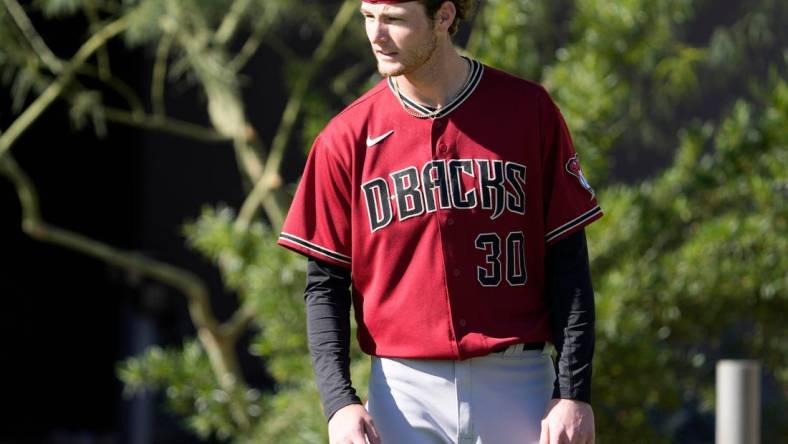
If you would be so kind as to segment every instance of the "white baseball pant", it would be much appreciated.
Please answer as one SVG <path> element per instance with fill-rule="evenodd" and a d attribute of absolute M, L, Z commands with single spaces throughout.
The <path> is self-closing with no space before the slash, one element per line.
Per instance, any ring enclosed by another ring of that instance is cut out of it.
<path fill-rule="evenodd" d="M 508 347 L 505 351 L 463 361 L 379 358 L 373 356 L 369 386 L 367 407 L 385 444 L 502 444 L 539 443 L 540 423 L 551 397 L 555 375 L 549 347 L 539 350 L 523 350 L 522 343 Z"/>

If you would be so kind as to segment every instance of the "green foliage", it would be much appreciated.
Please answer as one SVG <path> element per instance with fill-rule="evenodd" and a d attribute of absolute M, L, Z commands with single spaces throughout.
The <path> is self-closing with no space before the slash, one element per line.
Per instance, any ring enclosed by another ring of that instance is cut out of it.
<path fill-rule="evenodd" d="M 73 14 L 82 8 L 86 0 L 36 0 L 34 3 L 42 12 L 47 18 L 55 18 Z"/>
<path fill-rule="evenodd" d="M 333 110 L 329 106 L 321 92 L 315 91 L 307 95 L 304 106 L 304 124 L 301 136 L 301 143 L 304 154 L 308 154 L 314 140 L 333 115 Z"/>
<path fill-rule="evenodd" d="M 258 222 L 243 232 L 236 232 L 233 227 L 234 215 L 231 210 L 225 208 L 217 210 L 206 208 L 199 220 L 187 226 L 186 231 L 190 244 L 207 257 L 218 264 L 227 287 L 239 294 L 242 304 L 252 306 L 259 315 L 261 331 L 253 342 L 252 353 L 269 359 L 267 369 L 278 383 L 288 385 L 311 373 L 305 334 L 305 319 L 303 311 L 303 290 L 305 279 L 305 263 L 303 259 L 286 251 L 275 244 L 276 236 L 268 228 Z"/>
<path fill-rule="evenodd" d="M 597 415 L 601 439 L 614 436 L 630 443 L 650 430 L 655 440 L 659 429 L 647 421 L 646 413 L 675 411 L 682 400 L 697 399 L 702 410 L 710 414 L 713 410 L 714 366 L 718 359 L 735 356 L 760 360 L 780 386 L 788 388 L 788 344 L 783 340 L 788 334 L 783 315 L 788 311 L 788 236 L 788 131 L 788 84 L 785 79 L 774 79 L 770 84 L 770 94 L 757 104 L 738 101 L 723 122 L 693 127 L 684 132 L 675 165 L 656 178 L 637 187 L 619 187 L 606 190 L 601 197 L 609 216 L 589 230 L 597 285 L 599 346 L 595 370 L 596 405 L 609 414 Z M 788 432 L 785 422 L 771 418 L 764 433 L 775 440 Z M 777 408 L 783 411 L 786 407 L 784 399 Z"/>
<path fill-rule="evenodd" d="M 197 342 L 191 341 L 184 344 L 182 348 L 166 350 L 156 346 L 147 349 L 143 355 L 128 359 L 118 366 L 118 375 L 125 385 L 124 393 L 129 397 L 147 390 L 164 391 L 167 406 L 173 411 L 185 418 L 186 425 L 199 436 L 205 438 L 214 435 L 223 440 L 238 434 L 238 428 L 232 418 L 229 405 L 232 400 L 244 407 L 252 418 L 259 417 L 261 412 L 259 404 L 260 392 L 249 388 L 240 383 L 231 394 L 216 387 L 215 378 L 203 348 Z"/>
<path fill-rule="evenodd" d="M 234 2 L 230 0 L 127 0 L 122 3 L 126 13 L 133 12 L 130 25 L 124 34 L 126 43 L 131 47 L 135 47 L 158 43 L 163 34 L 174 34 L 180 32 L 201 33 L 199 44 L 209 43 L 210 35 L 202 30 L 213 30 L 219 27 L 220 21 Z M 261 28 L 274 30 L 283 10 L 289 2 L 288 0 L 250 0 L 247 12 L 239 17 L 243 28 Z"/>
<path fill-rule="evenodd" d="M 100 93 L 96 91 L 86 91 L 75 94 L 69 114 L 74 126 L 79 130 L 87 126 L 89 122 L 95 130 L 98 137 L 104 137 L 107 132 L 103 109 L 100 105 L 102 99 Z"/>
<path fill-rule="evenodd" d="M 562 109 L 580 151 L 587 176 L 599 187 L 608 183 L 611 160 L 629 166 L 637 157 L 637 151 L 665 157 L 678 143 L 676 128 L 686 124 L 677 120 L 684 116 L 709 115 L 707 103 L 720 101 L 720 96 L 729 97 L 732 90 L 747 95 L 744 65 L 752 73 L 765 72 L 772 63 L 785 66 L 782 42 L 788 41 L 788 33 L 783 25 L 788 17 L 787 9 L 767 0 L 751 1 L 737 6 L 742 15 L 729 26 L 714 26 L 708 34 L 697 30 L 710 27 L 709 17 L 720 12 L 713 2 L 677 0 L 610 2 L 602 0 L 580 0 L 556 2 L 525 0 L 505 2 L 494 0 L 486 3 L 478 20 L 469 45 L 472 54 L 493 65 L 545 84 Z M 717 116 L 726 103 L 718 103 Z"/>
<path fill-rule="evenodd" d="M 133 1 L 123 2 L 128 14 L 131 10 L 135 13 L 129 15 L 131 23 L 124 34 L 124 38 L 126 42 L 130 47 L 134 47 L 155 42 L 160 38 L 162 33 L 161 28 L 162 24 L 167 22 L 170 18 L 167 6 L 167 2 L 162 0 L 139 0 Z"/>
<path fill-rule="evenodd" d="M 573 1 L 569 0 L 553 1 L 527 0 L 514 2 L 507 0 L 487 0 L 479 12 L 474 31 L 469 41 L 467 50 L 469 54 L 494 67 L 518 74 L 524 78 L 537 81 L 542 78 L 542 70 L 555 60 L 555 53 L 561 43 L 568 37 L 569 27 L 567 11 L 571 9 Z"/>
<path fill-rule="evenodd" d="M 578 0 L 576 4 L 577 12 L 571 25 L 578 38 L 557 52 L 558 62 L 545 70 L 544 82 L 554 95 L 564 113 L 578 146 L 583 153 L 583 160 L 594 179 L 602 181 L 607 178 L 607 153 L 622 139 L 633 138 L 639 146 L 649 145 L 648 140 L 664 143 L 670 139 L 656 132 L 650 119 L 654 109 L 669 108 L 674 104 L 659 104 L 651 102 L 670 98 L 657 89 L 662 85 L 677 85 L 683 88 L 692 82 L 692 65 L 703 52 L 679 41 L 678 25 L 693 14 L 693 6 L 691 1 L 646 1 L 608 2 L 596 0 Z M 672 66 L 686 67 L 683 71 L 668 71 L 670 83 L 665 81 L 667 74 L 661 74 Z M 661 62 L 664 69 L 656 69 Z M 689 69 L 690 78 L 681 77 L 686 75 Z"/>
<path fill-rule="evenodd" d="M 40 92 L 46 85 L 46 77 L 41 73 L 42 67 L 40 61 L 35 57 L 31 56 L 18 32 L 16 32 L 17 26 L 13 21 L 4 7 L 0 9 L 0 84 L 9 87 L 10 96 L 12 101 L 10 110 L 13 114 L 21 111 L 31 94 Z"/>
<path fill-rule="evenodd" d="M 251 435 L 258 440 L 252 442 L 273 442 L 287 444 L 328 442 L 326 420 L 321 410 L 319 395 L 310 369 L 309 374 L 300 375 L 299 378 L 291 378 L 295 383 L 284 387 L 279 387 L 275 395 L 265 398 L 265 408 L 266 414 L 258 425 L 257 431 Z M 354 343 L 351 352 L 351 373 L 353 377 L 353 382 L 362 400 L 366 397 L 370 365 L 368 357 L 360 352 Z M 308 354 L 302 356 L 308 360 Z"/>
<path fill-rule="evenodd" d="M 184 229 L 191 246 L 219 266 L 225 285 L 239 295 L 243 304 L 254 308 L 259 329 L 250 346 L 250 353 L 263 359 L 266 367 L 276 383 L 276 392 L 264 396 L 263 414 L 255 433 L 238 439 L 268 442 L 317 442 L 325 440 L 326 423 L 321 411 L 319 397 L 314 381 L 306 338 L 306 325 L 303 298 L 305 278 L 305 259 L 275 244 L 277 234 L 261 223 L 255 223 L 245 231 L 234 230 L 234 212 L 227 208 L 205 208 L 199 219 L 187 225 Z M 364 397 L 369 361 L 354 343 L 351 355 L 354 383 L 360 389 L 359 394 Z"/>
<path fill-rule="evenodd" d="M 786 278 L 788 243 L 786 185 L 788 146 L 786 104 L 786 8 L 771 0 L 744 1 L 726 24 L 711 22 L 720 15 L 717 3 L 691 0 L 630 1 L 574 0 L 557 7 L 554 2 L 524 0 L 509 2 L 490 0 L 478 20 L 469 47 L 484 61 L 546 84 L 563 111 L 591 181 L 600 189 L 600 202 L 608 215 L 589 229 L 598 304 L 598 342 L 594 392 L 600 442 L 672 442 L 667 418 L 690 402 L 710 416 L 713 403 L 713 372 L 716 359 L 735 356 L 759 359 L 779 386 L 788 388 L 788 355 L 784 339 L 788 332 L 779 318 L 787 312 Z M 637 166 L 636 158 L 650 152 L 672 152 L 677 146 L 673 166 L 634 186 L 619 185 L 610 174 L 611 161 Z M 767 441 L 786 435 L 784 421 L 770 412 L 786 409 L 784 395 L 765 411 Z"/>

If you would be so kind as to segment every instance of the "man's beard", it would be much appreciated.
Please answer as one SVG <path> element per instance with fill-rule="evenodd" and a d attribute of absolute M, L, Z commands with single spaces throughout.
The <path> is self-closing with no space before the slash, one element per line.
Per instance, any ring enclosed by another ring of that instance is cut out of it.
<path fill-rule="evenodd" d="M 431 58 L 437 47 L 437 36 L 432 35 L 430 39 L 421 47 L 415 50 L 414 52 L 403 57 L 399 63 L 399 66 L 388 70 L 383 69 L 380 62 L 378 62 L 378 68 L 379 74 L 383 77 L 388 77 L 399 76 L 411 73 L 415 71 L 421 67 Z"/>

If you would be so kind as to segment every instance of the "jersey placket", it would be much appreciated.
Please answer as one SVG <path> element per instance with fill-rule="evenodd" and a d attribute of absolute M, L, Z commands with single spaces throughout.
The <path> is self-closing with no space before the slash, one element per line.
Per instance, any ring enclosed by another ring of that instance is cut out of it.
<path fill-rule="evenodd" d="M 438 203 L 435 214 L 441 246 L 441 253 L 444 265 L 444 273 L 448 323 L 449 327 L 449 337 L 453 348 L 458 358 L 463 354 L 459 349 L 458 333 L 457 327 L 463 328 L 467 321 L 463 318 L 455 320 L 454 308 L 452 304 L 451 280 L 459 278 L 461 272 L 456 266 L 456 262 L 451 250 L 446 248 L 447 238 L 452 238 L 448 234 L 455 222 L 452 205 L 450 203 L 446 209 Z M 442 161 L 447 164 L 449 160 L 455 158 L 456 150 L 451 141 L 448 117 L 432 120 L 431 148 L 432 148 L 432 160 Z M 448 173 L 443 179 L 449 181 Z M 448 184 L 441 185 L 448 188 Z"/>

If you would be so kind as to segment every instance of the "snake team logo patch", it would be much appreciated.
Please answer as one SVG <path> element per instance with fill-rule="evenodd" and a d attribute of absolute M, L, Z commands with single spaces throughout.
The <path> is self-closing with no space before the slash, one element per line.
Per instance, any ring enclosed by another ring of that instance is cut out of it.
<path fill-rule="evenodd" d="M 568 160 L 565 168 L 568 173 L 576 177 L 580 183 L 582 187 L 586 189 L 591 195 L 591 199 L 595 198 L 595 193 L 593 189 L 583 174 L 580 165 L 577 154 Z"/>

